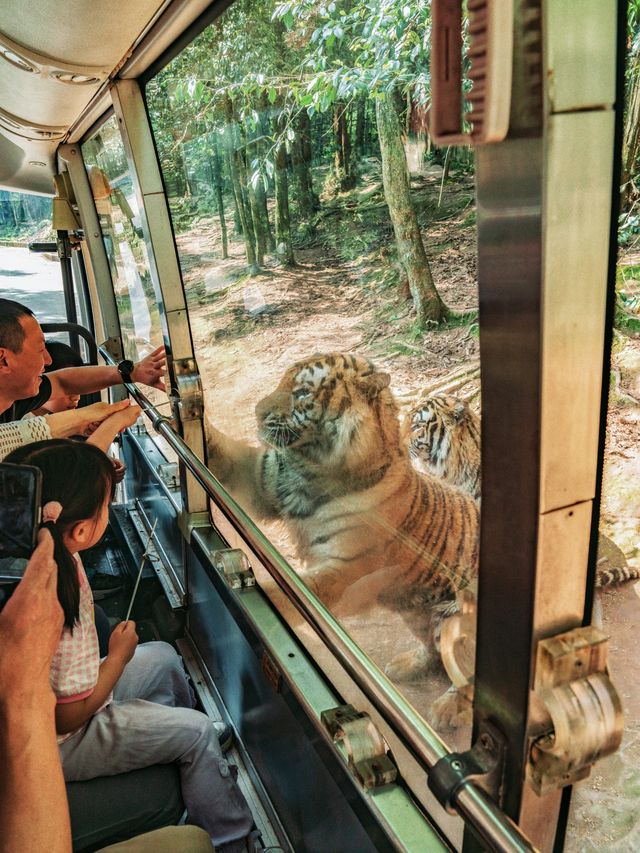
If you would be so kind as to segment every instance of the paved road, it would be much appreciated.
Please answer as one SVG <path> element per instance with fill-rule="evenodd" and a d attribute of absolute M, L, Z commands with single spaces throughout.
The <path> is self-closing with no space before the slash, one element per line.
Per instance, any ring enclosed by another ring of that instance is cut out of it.
<path fill-rule="evenodd" d="M 0 247 L 0 296 L 18 301 L 33 310 L 40 322 L 58 322 L 66 320 L 59 262 L 43 255 L 29 252 L 26 247 Z"/>

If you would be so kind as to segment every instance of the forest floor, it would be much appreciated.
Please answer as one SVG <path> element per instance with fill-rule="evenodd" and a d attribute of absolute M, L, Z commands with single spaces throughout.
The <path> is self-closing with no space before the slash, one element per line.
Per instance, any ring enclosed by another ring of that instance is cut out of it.
<path fill-rule="evenodd" d="M 391 374 L 393 392 L 403 408 L 448 376 L 458 374 L 465 378 L 459 392 L 479 407 L 478 343 L 477 324 L 472 321 L 422 332 L 415 330 L 410 302 L 400 282 L 393 238 L 379 180 L 372 169 L 356 190 L 324 205 L 314 234 L 301 237 L 294 268 L 284 269 L 268 259 L 261 274 L 248 278 L 242 240 L 229 239 L 229 258 L 222 262 L 219 226 L 215 220 L 205 219 L 177 240 L 190 308 L 191 324 L 210 417 L 222 431 L 257 445 L 254 403 L 274 388 L 290 364 L 315 352 L 344 351 L 368 356 Z M 592 778 L 578 786 L 567 850 L 635 850 L 640 848 L 640 818 L 630 800 L 640 792 L 640 662 L 634 650 L 640 621 L 640 602 L 634 583 L 601 593 L 603 626 L 611 634 L 610 663 L 614 678 L 621 688 L 627 723 L 621 752 L 599 764 Z M 640 335 L 629 332 L 616 334 L 601 527 L 623 550 L 631 566 L 640 567 L 638 528 L 640 516 L 640 451 L 637 440 L 640 417 Z M 474 179 L 464 173 L 448 179 L 439 205 L 441 171 L 436 167 L 411 181 L 435 284 L 448 307 L 464 312 L 477 308 Z M 411 647 L 413 640 L 399 616 L 377 607 L 365 614 L 343 618 L 345 627 L 381 668 L 394 655 Z M 427 719 L 432 702 L 447 686 L 445 678 L 431 677 L 426 681 L 400 685 L 407 698 Z M 621 258 L 626 289 L 640 288 L 640 252 L 627 251 Z M 285 532 L 275 525 L 262 525 L 284 555 L 295 563 Z M 466 748 L 470 732 L 460 731 L 444 735 L 451 748 Z"/>

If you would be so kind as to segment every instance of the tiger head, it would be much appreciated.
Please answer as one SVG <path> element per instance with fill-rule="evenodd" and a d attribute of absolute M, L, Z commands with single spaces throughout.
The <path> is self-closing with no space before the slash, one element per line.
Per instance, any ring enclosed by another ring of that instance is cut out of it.
<path fill-rule="evenodd" d="M 422 400 L 410 413 L 407 422 L 409 454 L 422 472 L 444 476 L 451 463 L 450 456 L 453 452 L 469 446 L 479 447 L 479 431 L 478 418 L 466 402 L 455 397 L 435 395 Z"/>
<path fill-rule="evenodd" d="M 395 445 L 398 446 L 398 420 L 396 407 L 389 389 L 390 375 L 380 371 L 367 359 L 349 354 L 332 353 L 314 355 L 296 363 L 286 371 L 275 391 L 257 403 L 256 412 L 261 440 L 276 448 L 287 449 L 324 464 L 342 464 L 356 455 L 369 456 L 374 446 L 380 448 L 380 441 L 392 442 L 395 429 Z"/>

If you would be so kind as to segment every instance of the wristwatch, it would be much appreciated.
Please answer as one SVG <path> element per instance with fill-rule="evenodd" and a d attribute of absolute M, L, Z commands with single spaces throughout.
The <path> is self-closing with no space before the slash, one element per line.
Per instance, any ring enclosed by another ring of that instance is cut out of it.
<path fill-rule="evenodd" d="M 135 367 L 135 365 L 133 361 L 129 359 L 124 359 L 117 365 L 117 369 L 120 374 L 124 383 L 131 383 L 132 381 L 131 375 Z"/>

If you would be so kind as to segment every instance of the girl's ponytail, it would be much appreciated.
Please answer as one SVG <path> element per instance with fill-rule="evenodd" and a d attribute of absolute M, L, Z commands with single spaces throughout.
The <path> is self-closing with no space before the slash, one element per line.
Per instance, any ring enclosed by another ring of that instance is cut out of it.
<path fill-rule="evenodd" d="M 50 530 L 54 543 L 54 557 L 58 567 L 58 597 L 65 616 L 65 627 L 71 631 L 79 618 L 80 585 L 78 575 L 78 564 L 64 543 L 64 536 L 76 523 L 96 518 L 108 499 L 112 498 L 115 485 L 113 465 L 105 453 L 92 444 L 64 439 L 53 439 L 22 446 L 8 454 L 5 461 L 20 464 L 26 464 L 39 468 L 42 473 L 43 526 Z"/>
<path fill-rule="evenodd" d="M 50 501 L 43 506 L 42 513 L 43 527 L 49 530 L 54 543 L 54 558 L 58 567 L 57 590 L 58 599 L 64 612 L 64 624 L 72 634 L 74 626 L 79 619 L 80 588 L 78 577 L 78 568 L 75 560 L 62 541 L 62 534 L 56 523 L 63 509 L 60 503 L 56 501 Z"/>

